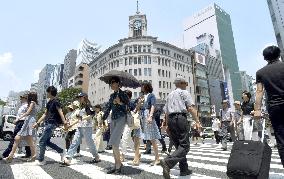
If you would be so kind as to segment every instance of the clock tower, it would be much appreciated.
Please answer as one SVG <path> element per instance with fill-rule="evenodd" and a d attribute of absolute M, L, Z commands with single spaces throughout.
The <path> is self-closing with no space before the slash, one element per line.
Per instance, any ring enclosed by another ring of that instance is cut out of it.
<path fill-rule="evenodd" d="M 137 3 L 137 10 L 135 15 L 131 16 L 129 16 L 129 37 L 135 37 L 146 36 L 147 34 L 147 22 L 146 15 L 144 15 L 140 14 L 138 4 L 138 0 Z"/>

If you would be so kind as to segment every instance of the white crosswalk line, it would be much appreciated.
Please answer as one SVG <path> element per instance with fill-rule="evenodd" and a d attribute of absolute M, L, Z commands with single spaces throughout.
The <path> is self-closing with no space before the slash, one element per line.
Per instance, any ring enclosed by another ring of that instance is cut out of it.
<path fill-rule="evenodd" d="M 32 163 L 23 163 L 21 164 L 12 164 L 11 167 L 14 177 L 14 179 L 52 179 L 52 177 L 45 172 L 40 166 L 36 166 Z"/>
<path fill-rule="evenodd" d="M 91 164 L 76 162 L 76 160 L 71 160 L 73 161 L 71 165 L 68 167 L 84 175 L 94 179 L 131 179 L 131 177 L 125 176 L 114 175 L 110 175 L 106 174 L 107 173 L 103 171 L 104 169 Z M 49 151 L 47 151 L 46 154 L 47 157 L 57 161 L 61 158 L 57 156 L 55 152 Z M 93 154 L 89 153 L 88 157 L 92 157 L 92 155 Z M 81 155 L 82 154 L 85 153 L 84 151 L 81 151 Z"/>

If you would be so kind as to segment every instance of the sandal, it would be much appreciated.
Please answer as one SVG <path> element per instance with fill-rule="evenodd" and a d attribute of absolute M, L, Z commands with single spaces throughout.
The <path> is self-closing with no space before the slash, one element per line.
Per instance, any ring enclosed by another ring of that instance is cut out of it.
<path fill-rule="evenodd" d="M 156 160 L 154 161 L 149 165 L 153 166 L 160 165 L 160 160 Z"/>

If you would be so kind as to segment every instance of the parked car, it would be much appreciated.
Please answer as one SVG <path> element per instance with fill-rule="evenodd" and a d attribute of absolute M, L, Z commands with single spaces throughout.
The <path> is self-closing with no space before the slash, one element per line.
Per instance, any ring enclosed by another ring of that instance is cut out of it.
<path fill-rule="evenodd" d="M 214 136 L 214 133 L 211 127 L 206 127 L 204 128 L 203 129 L 201 137 L 204 139 L 207 138 L 212 138 L 213 140 Z"/>
<path fill-rule="evenodd" d="M 16 116 L 12 115 L 3 115 L 0 119 L 0 139 L 1 137 L 4 141 L 8 141 L 12 139 L 13 137 L 13 133 L 15 128 L 15 124 L 13 123 L 16 119 Z"/>

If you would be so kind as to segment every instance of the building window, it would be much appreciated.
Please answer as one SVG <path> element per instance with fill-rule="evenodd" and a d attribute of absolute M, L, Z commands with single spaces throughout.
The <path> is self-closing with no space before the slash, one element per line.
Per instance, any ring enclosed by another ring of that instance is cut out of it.
<path fill-rule="evenodd" d="M 134 69 L 134 76 L 137 76 L 137 69 Z"/>
<path fill-rule="evenodd" d="M 125 60 L 125 66 L 127 66 L 128 59 L 126 57 Z"/>
<path fill-rule="evenodd" d="M 141 53 L 141 45 L 139 45 L 138 48 L 138 53 Z"/>
<path fill-rule="evenodd" d="M 144 56 L 144 64 L 147 64 L 147 56 Z"/>
<path fill-rule="evenodd" d="M 143 45 L 143 52 L 146 52 L 146 47 L 147 46 Z"/>
<path fill-rule="evenodd" d="M 160 65 L 160 61 L 161 61 L 160 57 L 158 57 L 158 65 Z"/>
<path fill-rule="evenodd" d="M 170 90 L 171 88 L 171 82 L 169 83 L 170 85 Z"/>
<path fill-rule="evenodd" d="M 189 76 L 189 84 L 191 80 Z"/>
<path fill-rule="evenodd" d="M 133 61 L 132 62 L 132 57 L 129 57 L 129 65 L 132 65 Z"/>
<path fill-rule="evenodd" d="M 161 69 L 158 69 L 158 76 L 161 76 Z"/>
<path fill-rule="evenodd" d="M 134 53 L 137 53 L 137 45 L 134 45 Z"/>
<path fill-rule="evenodd" d="M 151 64 L 151 56 L 148 56 L 148 64 Z"/>
<path fill-rule="evenodd" d="M 163 88 L 165 88 L 165 81 L 163 81 Z"/>
<path fill-rule="evenodd" d="M 170 72 L 169 70 L 169 79 L 171 77 Z"/>
<path fill-rule="evenodd" d="M 140 67 L 138 70 L 139 76 L 142 76 L 142 71 Z"/>
<path fill-rule="evenodd" d="M 137 57 L 134 57 L 134 64 L 137 64 Z"/>
<path fill-rule="evenodd" d="M 168 82 L 166 83 L 167 89 L 169 89 L 169 87 Z"/>
<path fill-rule="evenodd" d="M 148 75 L 151 76 L 151 68 L 148 68 Z"/>
<path fill-rule="evenodd" d="M 166 77 L 168 77 L 168 71 L 166 69 Z"/>
<path fill-rule="evenodd" d="M 129 53 L 128 52 L 128 47 L 126 45 L 125 50 L 125 54 Z"/>
<path fill-rule="evenodd" d="M 115 61 L 117 62 L 117 67 L 119 67 L 119 60 Z"/>
<path fill-rule="evenodd" d="M 164 77 L 164 70 L 162 70 L 162 77 Z"/>
<path fill-rule="evenodd" d="M 162 82 L 160 80 L 159 82 L 159 88 L 163 87 L 162 86 Z"/>
<path fill-rule="evenodd" d="M 165 93 L 163 93 L 163 99 L 167 98 L 166 97 Z"/>
<path fill-rule="evenodd" d="M 129 73 L 132 74 L 132 69 L 129 69 Z"/>
<path fill-rule="evenodd" d="M 138 64 L 141 64 L 141 57 L 139 55 L 138 60 Z"/>
<path fill-rule="evenodd" d="M 132 53 L 132 47 L 130 45 L 129 49 L 129 53 Z"/>
<path fill-rule="evenodd" d="M 148 76 L 148 73 L 147 68 L 144 68 L 144 76 Z"/>
<path fill-rule="evenodd" d="M 162 66 L 164 66 L 164 58 L 162 58 Z"/>
<path fill-rule="evenodd" d="M 152 52 L 151 51 L 151 45 L 149 45 L 147 46 L 148 50 L 148 53 Z"/>
<path fill-rule="evenodd" d="M 159 92 L 159 96 L 161 100 L 162 98 L 162 92 Z"/>

